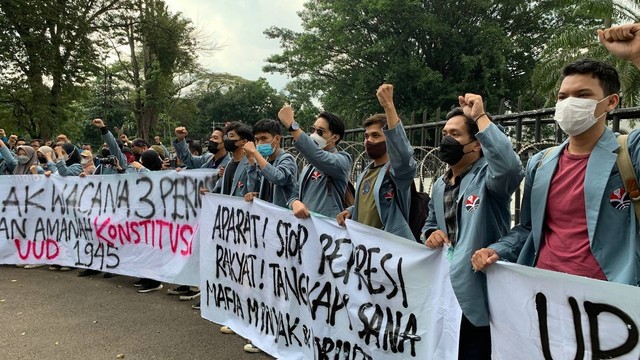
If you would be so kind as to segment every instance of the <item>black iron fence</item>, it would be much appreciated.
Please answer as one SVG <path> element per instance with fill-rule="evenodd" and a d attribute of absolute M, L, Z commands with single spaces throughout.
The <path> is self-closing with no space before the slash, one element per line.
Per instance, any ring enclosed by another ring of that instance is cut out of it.
<path fill-rule="evenodd" d="M 530 157 L 539 151 L 562 142 L 566 137 L 553 120 L 554 111 L 553 107 L 544 109 L 492 116 L 494 123 L 501 125 L 511 140 L 515 151 L 520 157 L 524 167 Z M 446 171 L 447 166 L 437 158 L 437 153 L 442 129 L 446 123 L 439 116 L 439 111 L 435 120 L 428 123 L 427 114 L 422 114 L 422 123 L 416 124 L 415 113 L 405 123 L 411 124 L 404 126 L 409 139 L 414 146 L 414 157 L 418 164 L 416 179 L 419 191 L 430 192 L 434 181 Z M 364 151 L 363 140 L 364 128 L 346 130 L 344 140 L 339 144 L 340 149 L 349 153 L 354 160 L 350 178 L 355 183 L 356 178 L 369 161 Z M 630 128 L 621 129 L 621 121 L 630 120 L 630 126 L 640 119 L 640 107 L 618 109 L 608 114 L 607 122 L 614 132 L 625 130 L 629 132 Z M 300 169 L 306 164 L 306 160 L 302 157 L 292 145 L 292 138 L 286 135 L 283 139 L 283 147 L 292 153 L 296 158 Z M 521 199 L 521 189 L 519 188 L 514 196 L 513 211 L 513 219 L 515 223 L 519 222 Z"/>

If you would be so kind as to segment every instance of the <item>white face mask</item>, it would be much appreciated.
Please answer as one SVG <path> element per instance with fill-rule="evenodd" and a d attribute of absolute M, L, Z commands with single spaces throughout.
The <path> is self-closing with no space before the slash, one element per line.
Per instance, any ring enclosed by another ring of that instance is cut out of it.
<path fill-rule="evenodd" d="M 576 136 L 581 134 L 589 129 L 601 118 L 606 115 L 606 112 L 596 118 L 594 114 L 596 108 L 599 103 L 608 99 L 609 95 L 603 99 L 599 101 L 591 99 L 573 97 L 569 97 L 556 103 L 554 120 L 556 120 L 561 129 L 570 136 Z"/>
<path fill-rule="evenodd" d="M 29 156 L 25 155 L 17 155 L 16 157 L 19 164 L 24 164 L 28 163 L 30 159 Z"/>
<path fill-rule="evenodd" d="M 316 133 L 314 133 L 310 135 L 310 137 L 317 145 L 319 149 L 323 149 L 325 148 L 327 144 L 327 140 L 322 137 Z"/>
<path fill-rule="evenodd" d="M 81 164 L 83 165 L 87 164 L 92 160 L 90 159 L 84 158 L 81 160 Z"/>

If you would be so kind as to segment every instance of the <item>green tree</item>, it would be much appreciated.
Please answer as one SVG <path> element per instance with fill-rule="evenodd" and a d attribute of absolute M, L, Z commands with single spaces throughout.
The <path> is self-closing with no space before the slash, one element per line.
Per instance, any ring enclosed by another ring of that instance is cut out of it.
<path fill-rule="evenodd" d="M 375 95 L 376 88 L 383 82 L 394 83 L 396 104 L 405 118 L 412 111 L 433 113 L 438 108 L 448 108 L 457 103 L 457 96 L 466 92 L 475 92 L 483 94 L 494 112 L 502 99 L 515 101 L 518 96 L 526 93 L 532 69 L 546 39 L 562 17 L 555 1 L 525 2 L 518 0 L 335 0 L 331 1 L 307 1 L 299 15 L 305 29 L 301 32 L 275 27 L 265 30 L 267 37 L 280 40 L 282 52 L 268 58 L 264 71 L 284 73 L 305 84 L 306 88 L 315 90 L 325 108 L 338 113 L 349 120 L 351 126 L 358 126 L 365 117 L 380 111 Z"/>
<path fill-rule="evenodd" d="M 607 0 L 586 0 L 577 2 L 565 0 L 560 1 L 568 12 L 579 14 L 585 19 L 583 23 L 572 26 L 564 25 L 559 27 L 555 34 L 546 44 L 532 77 L 534 89 L 544 97 L 547 105 L 553 105 L 556 100 L 556 94 L 560 81 L 560 70 L 568 63 L 579 58 L 589 57 L 608 61 L 616 67 L 620 74 L 622 89 L 621 102 L 623 106 L 640 106 L 640 72 L 633 65 L 610 54 L 599 42 L 595 30 L 622 24 L 640 21 L 640 0 L 625 0 L 621 1 Z"/>
<path fill-rule="evenodd" d="M 286 102 L 291 104 L 294 108 L 296 120 L 304 129 L 308 129 L 315 121 L 320 111 L 314 102 L 314 98 L 318 95 L 313 89 L 309 89 L 306 87 L 307 83 L 297 80 L 293 80 L 286 85 L 282 94 L 286 98 Z"/>
<path fill-rule="evenodd" d="M 33 137 L 51 138 L 55 131 L 69 123 L 74 112 L 70 105 L 77 99 L 83 96 L 81 87 L 97 69 L 100 62 L 97 45 L 91 38 L 104 23 L 107 14 L 118 9 L 120 0 L 72 0 L 64 1 L 42 0 L 0 0 L 0 66 L 1 70 L 0 83 L 0 105 L 3 113 L 10 115 L 8 119 L 17 130 L 27 132 Z"/>
<path fill-rule="evenodd" d="M 149 140 L 157 133 L 156 129 L 159 119 L 163 118 L 168 127 L 174 121 L 166 117 L 166 113 L 171 107 L 182 89 L 195 83 L 202 70 L 198 66 L 196 52 L 198 48 L 195 36 L 195 30 L 190 20 L 179 14 L 171 14 L 162 0 L 133 0 L 126 9 L 113 18 L 118 25 L 114 31 L 105 34 L 118 58 L 118 63 L 126 75 L 132 89 L 132 103 L 137 132 L 137 136 Z M 119 47 L 123 45 L 128 46 L 124 51 Z"/>
<path fill-rule="evenodd" d="M 285 102 L 285 97 L 270 86 L 268 82 L 264 78 L 260 78 L 256 81 L 247 81 L 249 80 L 238 81 L 237 84 L 226 87 L 220 87 L 214 91 L 202 94 L 198 101 L 200 131 L 206 130 L 205 134 L 211 131 L 213 124 L 220 124 L 229 121 L 241 121 L 248 124 L 252 124 L 263 118 L 267 118 L 276 119 L 279 110 Z"/>

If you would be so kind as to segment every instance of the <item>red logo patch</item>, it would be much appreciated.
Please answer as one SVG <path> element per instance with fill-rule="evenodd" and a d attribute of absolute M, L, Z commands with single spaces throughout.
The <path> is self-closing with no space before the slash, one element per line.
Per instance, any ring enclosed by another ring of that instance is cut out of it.
<path fill-rule="evenodd" d="M 244 183 L 242 181 L 238 181 L 236 186 L 237 188 L 241 188 L 244 187 Z"/>
<path fill-rule="evenodd" d="M 480 204 L 480 200 L 478 196 L 474 195 L 470 195 L 466 200 L 465 202 L 465 206 L 466 210 L 470 213 L 474 212 L 478 208 Z"/>
<path fill-rule="evenodd" d="M 624 210 L 628 209 L 631 205 L 631 201 L 629 196 L 626 192 L 624 188 L 620 188 L 613 191 L 610 196 L 610 202 L 613 207 L 618 210 Z"/>
<path fill-rule="evenodd" d="M 311 178 L 313 181 L 317 181 L 321 178 L 323 174 L 320 172 L 316 170 L 317 171 L 313 171 L 312 175 L 311 173 Z"/>
<path fill-rule="evenodd" d="M 390 191 L 384 194 L 384 197 L 387 202 L 388 202 L 392 201 L 395 195 L 394 191 L 392 190 L 390 190 Z"/>

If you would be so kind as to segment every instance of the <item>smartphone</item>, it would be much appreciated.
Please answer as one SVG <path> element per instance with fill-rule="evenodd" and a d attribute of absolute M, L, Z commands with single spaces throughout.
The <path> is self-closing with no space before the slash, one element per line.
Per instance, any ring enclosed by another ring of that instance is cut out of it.
<path fill-rule="evenodd" d="M 169 161 L 169 166 L 171 169 L 175 169 L 177 167 L 177 163 L 176 158 L 171 158 Z"/>

